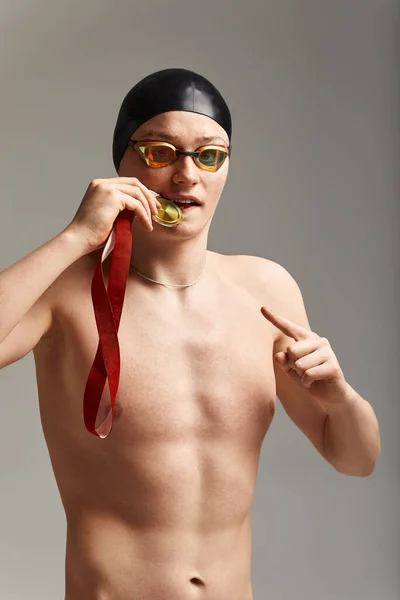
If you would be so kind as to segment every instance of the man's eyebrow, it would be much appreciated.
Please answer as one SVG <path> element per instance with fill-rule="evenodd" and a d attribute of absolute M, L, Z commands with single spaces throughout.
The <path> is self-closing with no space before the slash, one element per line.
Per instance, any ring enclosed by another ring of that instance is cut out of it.
<path fill-rule="evenodd" d="M 168 132 L 159 130 L 151 130 L 141 135 L 142 140 L 157 141 L 179 142 L 181 137 Z M 208 136 L 204 135 L 205 136 L 199 136 L 194 140 L 195 144 L 209 144 L 213 142 L 217 142 L 222 143 L 222 145 L 226 146 L 226 142 L 221 136 L 215 135 Z"/>

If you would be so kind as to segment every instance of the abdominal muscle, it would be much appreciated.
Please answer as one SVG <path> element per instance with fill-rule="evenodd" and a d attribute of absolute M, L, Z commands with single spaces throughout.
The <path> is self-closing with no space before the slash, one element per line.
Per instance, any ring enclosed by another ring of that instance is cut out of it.
<path fill-rule="evenodd" d="M 218 600 L 252 600 L 250 576 L 251 564 L 251 526 L 249 512 L 242 523 L 225 524 L 222 513 L 220 526 L 203 523 L 203 530 L 189 518 L 185 518 L 185 510 L 194 510 L 188 506 L 194 503 L 195 495 L 189 489 L 185 497 L 175 508 L 168 505 L 168 498 L 148 503 L 143 500 L 141 508 L 131 507 L 131 519 L 125 506 L 118 511 L 113 500 L 102 499 L 102 507 L 88 504 L 85 508 L 70 512 L 68 517 L 66 557 L 66 600 L 126 600 L 130 599 L 157 600 L 187 600 L 200 598 Z M 143 512 L 154 513 L 154 517 L 147 518 L 148 523 L 140 524 L 136 516 Z M 203 521 L 208 509 L 199 509 Z M 125 497 L 126 490 L 121 491 Z"/>
<path fill-rule="evenodd" d="M 114 452 L 112 447 L 91 457 L 83 458 L 70 481 L 64 474 L 61 490 L 67 517 L 66 578 L 66 600 L 125 600 L 142 598 L 146 600 L 187 600 L 200 598 L 216 600 L 251 600 L 251 528 L 250 511 L 255 483 L 255 466 L 249 455 L 240 457 L 238 451 L 226 444 L 210 440 L 196 441 L 187 436 L 184 442 L 132 447 L 130 453 Z M 72 469 L 79 456 L 70 450 L 70 460 L 63 463 L 69 462 Z"/>

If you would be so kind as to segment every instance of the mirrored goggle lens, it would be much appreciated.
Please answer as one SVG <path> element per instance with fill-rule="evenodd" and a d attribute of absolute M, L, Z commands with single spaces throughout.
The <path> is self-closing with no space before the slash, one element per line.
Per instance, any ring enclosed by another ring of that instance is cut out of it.
<path fill-rule="evenodd" d="M 222 164 L 227 156 L 226 152 L 219 149 L 211 148 L 206 148 L 200 152 L 198 159 L 200 163 L 206 167 L 213 168 L 219 168 Z"/>
<path fill-rule="evenodd" d="M 160 145 L 149 145 L 147 146 L 139 146 L 139 149 L 152 166 L 163 166 L 170 163 L 176 159 L 175 151 L 171 147 Z"/>

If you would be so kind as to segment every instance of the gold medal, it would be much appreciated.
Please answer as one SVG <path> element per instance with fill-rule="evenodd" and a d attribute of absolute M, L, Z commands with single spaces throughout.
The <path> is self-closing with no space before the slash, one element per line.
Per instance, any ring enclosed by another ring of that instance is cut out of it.
<path fill-rule="evenodd" d="M 173 202 L 158 196 L 157 198 L 161 205 L 163 205 L 159 209 L 157 215 L 152 215 L 153 220 L 161 225 L 168 227 L 173 227 L 179 224 L 182 220 L 182 212 L 180 208 Z"/>

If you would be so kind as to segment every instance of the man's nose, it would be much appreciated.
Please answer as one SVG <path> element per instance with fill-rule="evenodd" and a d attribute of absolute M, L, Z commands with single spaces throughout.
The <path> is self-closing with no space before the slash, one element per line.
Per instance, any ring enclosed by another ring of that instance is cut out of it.
<path fill-rule="evenodd" d="M 188 183 L 193 185 L 199 182 L 199 169 L 195 164 L 191 156 L 180 156 L 174 165 L 175 169 L 174 173 L 173 178 L 174 183 L 183 183 L 188 184 Z"/>

